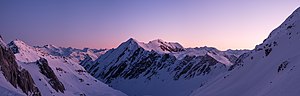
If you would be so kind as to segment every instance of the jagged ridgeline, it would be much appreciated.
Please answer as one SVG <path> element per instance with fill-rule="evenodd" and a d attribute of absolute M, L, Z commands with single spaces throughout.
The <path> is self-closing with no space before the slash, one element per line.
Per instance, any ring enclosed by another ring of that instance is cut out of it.
<path fill-rule="evenodd" d="M 227 72 L 230 66 L 233 65 L 240 55 L 249 51 L 247 50 L 233 50 L 221 51 L 215 48 L 211 47 L 190 48 L 186 48 L 182 47 L 179 43 L 173 42 L 167 42 L 160 39 L 154 40 L 147 43 L 139 42 L 136 40 L 131 38 L 123 43 L 115 49 L 111 49 L 94 61 L 87 57 L 81 64 L 91 75 L 115 88 L 120 90 L 131 96 L 137 95 L 138 96 L 146 95 L 163 96 L 185 96 L 191 93 L 195 89 L 203 86 L 206 82 L 222 73 Z"/>
<path fill-rule="evenodd" d="M 4 76 L 4 77 L 12 86 L 16 88 L 20 88 L 26 95 L 41 96 L 41 94 L 39 90 L 36 86 L 34 81 L 32 78 L 31 74 L 25 69 L 20 68 L 20 67 L 15 60 L 15 57 L 12 51 L 8 48 L 6 46 L 2 39 L 2 36 L 0 36 L 1 37 L 0 40 L 0 65 L 2 73 L 0 76 Z M 1 87 L 0 89 L 6 89 L 2 91 L 3 92 L 4 92 L 16 95 L 22 95 L 14 89 L 7 89 L 4 86 L 3 88 Z M 2 95 L 7 95 L 9 94 L 2 93 Z M 6 83 L 5 81 L 2 81 L 2 83 Z M 4 85 L 6 84 L 2 84 Z M 6 87 L 8 87 L 7 85 Z"/>
<path fill-rule="evenodd" d="M 111 88 L 96 79 L 87 73 L 83 67 L 79 63 L 83 57 L 87 56 L 91 56 L 91 58 L 97 58 L 99 54 L 97 53 L 103 50 L 89 49 L 81 49 L 56 47 L 47 45 L 42 47 L 33 47 L 28 45 L 24 42 L 20 40 L 13 41 L 7 45 L 1 39 L 0 46 L 0 65 L 1 69 L 0 80 L 0 95 L 3 96 L 11 95 L 14 96 L 27 96 L 25 95 L 34 96 L 87 96 L 126 96 L 126 94 Z"/>

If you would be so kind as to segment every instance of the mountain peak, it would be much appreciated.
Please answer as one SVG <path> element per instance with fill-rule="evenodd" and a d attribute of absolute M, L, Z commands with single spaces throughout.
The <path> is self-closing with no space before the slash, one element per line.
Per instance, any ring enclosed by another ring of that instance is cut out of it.
<path fill-rule="evenodd" d="M 28 45 L 23 41 L 18 39 L 11 41 L 8 45 L 8 46 L 13 47 L 19 49 L 26 49 L 30 46 Z"/>
<path fill-rule="evenodd" d="M 27 45 L 25 42 L 19 39 L 16 39 L 12 41 L 8 44 L 12 45 L 10 44 L 19 45 Z"/>
<path fill-rule="evenodd" d="M 127 46 L 131 46 L 132 48 L 132 45 L 136 45 L 146 50 L 152 51 L 151 50 L 161 53 L 165 53 L 176 52 L 183 51 L 184 49 L 184 47 L 178 43 L 176 42 L 167 42 L 161 39 L 157 39 L 147 42 L 149 43 L 140 42 L 132 38 L 131 38 L 122 44 L 121 45 L 127 44 Z"/>
<path fill-rule="evenodd" d="M 130 38 L 129 39 L 121 44 L 121 45 L 126 44 L 127 46 L 132 45 L 140 45 L 138 41 L 136 39 Z"/>
<path fill-rule="evenodd" d="M 18 39 L 11 41 L 8 45 L 12 50 L 14 54 L 19 53 L 20 53 L 20 50 L 26 50 L 30 49 L 29 45 L 28 45 L 24 42 Z"/>
<path fill-rule="evenodd" d="M 269 43 L 274 41 L 274 39 L 280 37 L 285 34 L 291 34 L 289 35 L 293 34 L 290 32 L 294 32 L 291 30 L 299 29 L 298 28 L 300 24 L 300 7 L 298 8 L 294 11 L 293 11 L 291 15 L 290 14 L 286 20 L 285 18 L 285 21 L 278 27 L 271 32 L 267 39 L 265 39 L 264 43 Z M 295 32 L 297 32 L 297 31 L 293 31 Z"/>
<path fill-rule="evenodd" d="M 133 38 L 129 38 L 126 42 L 139 42 L 137 40 Z"/>

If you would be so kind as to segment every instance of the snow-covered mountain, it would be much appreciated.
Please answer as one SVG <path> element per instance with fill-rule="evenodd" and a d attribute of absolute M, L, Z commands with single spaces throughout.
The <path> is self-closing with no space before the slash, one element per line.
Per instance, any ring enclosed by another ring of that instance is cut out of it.
<path fill-rule="evenodd" d="M 300 8 L 298 8 L 277 28 L 271 32 L 267 39 L 265 39 L 263 43 L 256 46 L 256 48 L 246 55 L 242 56 L 242 59 L 239 59 L 237 64 L 233 66 L 231 71 L 212 80 L 205 85 L 193 92 L 190 96 L 298 96 L 300 93 L 299 89 L 300 85 L 299 81 L 300 79 L 299 75 L 300 71 L 300 44 L 299 46 L 300 38 Z"/>
<path fill-rule="evenodd" d="M 88 56 L 92 58 L 93 60 L 97 59 L 100 55 L 104 54 L 107 50 L 108 49 L 92 49 L 88 48 L 80 49 L 70 47 L 66 48 L 62 47 L 57 47 L 53 45 L 46 45 L 42 47 L 36 46 L 34 46 L 36 49 L 45 53 L 49 53 L 47 54 L 54 56 L 59 56 L 68 57 L 78 62 L 79 62 L 85 59 L 86 56 Z"/>
<path fill-rule="evenodd" d="M 18 66 L 17 62 L 15 61 L 15 57 L 13 53 L 6 45 L 3 41 L 1 35 L 0 37 L 0 65 L 1 69 L 0 80 L 0 95 L 3 96 L 20 96 L 29 95 L 40 96 L 41 94 L 35 83 L 32 78 L 31 74 L 29 74 L 28 70 L 25 69 Z"/>
<path fill-rule="evenodd" d="M 32 46 L 34 47 L 29 46 L 22 41 L 17 39 L 13 41 L 8 44 L 10 46 L 14 53 L 19 53 L 19 49 L 20 51 L 24 51 L 33 50 L 39 53 L 42 53 L 43 56 L 50 56 L 63 57 L 68 58 L 79 63 L 83 60 L 88 56 L 92 58 L 91 59 L 95 60 L 96 59 L 101 55 L 105 53 L 108 50 L 106 49 L 92 49 L 88 48 L 80 49 L 69 47 L 68 48 L 62 47 L 58 47 L 54 45 L 46 45 L 41 47 L 39 46 Z M 18 48 L 18 47 L 22 47 L 23 48 Z M 31 55 L 30 53 L 29 55 Z"/>
<path fill-rule="evenodd" d="M 184 51 L 183 45 L 182 47 L 179 43 L 175 42 L 167 42 L 160 39 L 153 40 L 147 43 L 139 42 L 131 38 L 130 38 L 131 40 L 129 41 L 135 41 L 140 46 L 146 50 L 151 51 L 151 50 L 161 53 L 170 53 Z"/>
<path fill-rule="evenodd" d="M 86 58 L 82 64 L 84 67 L 91 75 L 104 82 L 116 89 L 120 90 L 131 96 L 141 96 L 145 95 L 160 96 L 185 96 L 191 93 L 194 89 L 198 88 L 214 77 L 227 71 L 230 67 L 237 60 L 238 56 L 249 51 L 245 50 L 236 50 L 220 51 L 215 48 L 210 47 L 192 48 L 184 48 L 178 43 L 165 42 L 165 41 L 159 39 L 151 41 L 147 43 L 140 42 L 131 38 L 123 43 L 115 49 L 111 49 L 104 54 L 100 56 L 97 60 L 93 61 L 89 58 Z"/>
<path fill-rule="evenodd" d="M 28 70 L 21 75 L 27 76 L 26 74 L 30 75 L 30 82 L 28 81 L 30 85 L 26 85 L 25 88 L 27 88 L 25 91 L 21 88 L 24 92 L 17 91 L 12 94 L 18 94 L 25 95 L 24 93 L 28 91 L 32 93 L 27 93 L 27 95 L 36 92 L 34 88 L 38 89 L 39 95 L 46 96 L 53 96 L 51 95 L 60 96 L 126 96 L 125 94 L 119 91 L 115 90 L 111 88 L 107 85 L 96 79 L 86 72 L 84 68 L 75 60 L 71 57 L 72 51 L 69 55 L 65 55 L 62 48 L 54 47 L 53 46 L 35 47 L 30 46 L 20 40 L 15 40 L 8 44 L 8 45 L 12 51 L 10 51 L 12 56 L 15 52 L 16 61 L 13 57 L 13 61 L 14 61 L 18 69 L 26 70 Z M 18 87 L 14 88 L 8 90 L 10 91 L 4 91 L 9 94 L 20 88 Z M 31 89 L 26 86 L 28 86 L 33 86 Z M 1 40 L 2 43 L 1 46 L 5 46 Z M 8 56 L 0 56 L 6 58 Z M 75 50 L 74 48 L 69 50 Z M 60 52 L 60 54 L 55 54 Z M 10 78 L 15 78 L 14 76 Z M 26 79 L 25 77 L 20 77 Z M 8 50 L 10 49 L 6 48 Z"/>
<path fill-rule="evenodd" d="M 28 95 L 41 96 L 39 95 L 48 96 L 52 95 L 61 96 L 77 96 L 126 96 L 127 93 L 130 96 L 208 96 L 296 96 L 300 94 L 299 90 L 300 86 L 299 80 L 300 66 L 300 44 L 300 8 L 298 8 L 277 28 L 271 32 L 267 39 L 261 44 L 257 45 L 254 50 L 231 50 L 221 51 L 212 47 L 186 48 L 175 42 L 167 42 L 160 39 L 154 40 L 147 43 L 141 42 L 131 38 L 114 49 L 106 50 L 102 49 L 98 50 L 85 48 L 81 49 L 57 47 L 53 45 L 46 45 L 42 47 L 32 47 L 20 40 L 13 41 L 7 45 L 0 38 L 0 65 L 1 69 L 0 80 L 0 95 L 6 95 L 21 96 Z"/>

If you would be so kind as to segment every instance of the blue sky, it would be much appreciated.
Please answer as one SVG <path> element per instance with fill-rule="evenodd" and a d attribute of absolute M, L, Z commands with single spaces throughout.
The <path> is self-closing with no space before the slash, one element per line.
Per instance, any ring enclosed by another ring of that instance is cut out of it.
<path fill-rule="evenodd" d="M 15 39 L 20 39 L 31 45 L 40 45 L 51 44 L 68 47 L 69 46 L 80 48 L 86 47 L 97 48 L 110 48 L 117 47 L 120 43 L 125 41 L 129 38 L 134 38 L 140 41 L 147 42 L 159 38 L 168 41 L 178 42 L 187 47 L 213 46 L 222 50 L 229 49 L 252 49 L 257 44 L 261 43 L 273 29 L 280 25 L 295 9 L 299 7 L 300 2 L 296 0 L 207 0 L 0 0 L 0 33 L 5 39 L 8 42 Z"/>

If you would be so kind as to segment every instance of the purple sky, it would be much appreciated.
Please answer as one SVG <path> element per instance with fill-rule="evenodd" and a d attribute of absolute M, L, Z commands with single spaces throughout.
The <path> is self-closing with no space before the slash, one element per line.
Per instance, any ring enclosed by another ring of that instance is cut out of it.
<path fill-rule="evenodd" d="M 189 47 L 212 46 L 224 50 L 229 48 L 234 49 L 252 49 L 255 45 L 260 43 L 267 37 L 269 33 L 286 19 L 300 4 L 299 0 L 0 0 L 0 33 L 4 38 L 8 42 L 15 39 L 20 39 L 31 45 L 40 45 L 51 44 L 68 47 L 69 46 L 80 48 L 86 47 L 97 48 L 110 48 L 117 47 L 120 43 L 125 41 L 131 37 L 141 41 L 147 42 L 151 40 L 159 38 L 168 41 L 180 42 L 184 47 Z"/>

